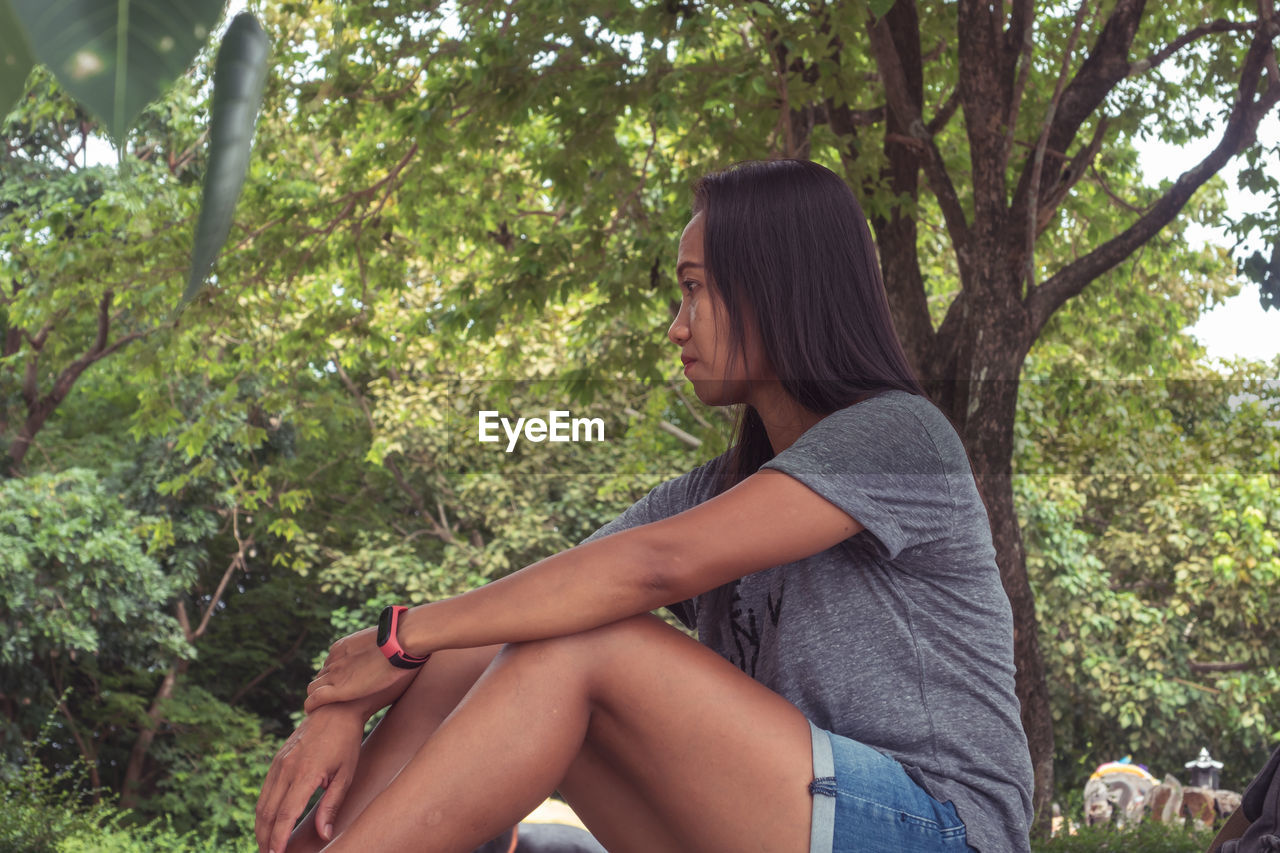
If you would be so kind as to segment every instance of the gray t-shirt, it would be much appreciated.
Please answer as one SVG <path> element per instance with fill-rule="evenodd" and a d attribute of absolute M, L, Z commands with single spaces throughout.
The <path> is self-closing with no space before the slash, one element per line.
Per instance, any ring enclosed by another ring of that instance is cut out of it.
<path fill-rule="evenodd" d="M 1032 768 L 1014 689 L 1011 607 L 1000 582 L 988 519 L 959 436 L 941 412 L 925 398 L 891 390 L 829 415 L 765 465 L 795 478 L 863 524 L 865 530 L 832 548 L 799 561 L 750 574 L 731 586 L 670 607 L 708 645 L 749 675 L 792 702 L 817 726 L 867 744 L 896 759 L 936 800 L 952 802 L 965 823 L 969 844 L 983 853 L 1029 850 Z M 590 539 L 672 516 L 715 496 L 722 457 L 657 487 Z"/>

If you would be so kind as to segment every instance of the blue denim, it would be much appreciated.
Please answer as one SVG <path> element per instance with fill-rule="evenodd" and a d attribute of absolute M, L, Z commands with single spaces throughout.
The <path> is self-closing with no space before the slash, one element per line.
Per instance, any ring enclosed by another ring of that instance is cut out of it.
<path fill-rule="evenodd" d="M 810 853 L 934 853 L 965 853 L 972 850 L 967 844 L 965 827 L 951 803 L 939 803 L 914 782 L 897 761 L 862 743 L 820 729 L 812 724 L 814 780 L 810 787 L 813 802 Z"/>

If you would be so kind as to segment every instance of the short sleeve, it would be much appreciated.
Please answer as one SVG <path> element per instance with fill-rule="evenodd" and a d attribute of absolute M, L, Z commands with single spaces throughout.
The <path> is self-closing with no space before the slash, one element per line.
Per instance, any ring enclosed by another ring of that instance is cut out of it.
<path fill-rule="evenodd" d="M 724 457 L 722 456 L 686 474 L 658 485 L 617 517 L 601 527 L 579 544 L 585 544 L 618 532 L 671 517 L 708 499 L 715 494 L 719 467 Z M 668 609 L 689 629 L 696 627 L 696 608 L 694 599 L 668 604 Z"/>
<path fill-rule="evenodd" d="M 956 515 L 950 479 L 960 471 L 969 472 L 968 462 L 958 436 L 943 415 L 926 398 L 892 391 L 830 414 L 762 467 L 781 471 L 796 479 L 859 522 L 878 541 L 885 559 L 895 559 L 901 552 L 950 536 Z"/>

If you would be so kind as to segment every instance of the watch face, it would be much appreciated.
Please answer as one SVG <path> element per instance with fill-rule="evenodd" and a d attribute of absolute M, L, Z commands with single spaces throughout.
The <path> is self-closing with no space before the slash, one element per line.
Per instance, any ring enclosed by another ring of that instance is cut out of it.
<path fill-rule="evenodd" d="M 387 606 L 381 613 L 379 619 L 377 635 L 377 645 L 380 647 L 386 644 L 390 638 L 392 626 L 393 607 Z"/>

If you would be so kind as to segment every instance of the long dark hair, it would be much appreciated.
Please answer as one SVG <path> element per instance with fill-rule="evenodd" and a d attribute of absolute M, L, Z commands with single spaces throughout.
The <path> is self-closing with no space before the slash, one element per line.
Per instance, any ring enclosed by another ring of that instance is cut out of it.
<path fill-rule="evenodd" d="M 824 417 L 863 398 L 893 389 L 924 395 L 894 330 L 871 232 L 860 206 L 847 184 L 831 170 L 810 161 L 782 159 L 742 162 L 700 178 L 694 186 L 693 213 L 704 215 L 704 263 L 728 313 L 730 351 L 741 355 L 748 322 L 754 322 L 765 354 L 787 394 L 807 409 Z M 719 486 L 721 492 L 749 476 L 774 455 L 762 420 L 753 408 L 744 405 Z"/>

